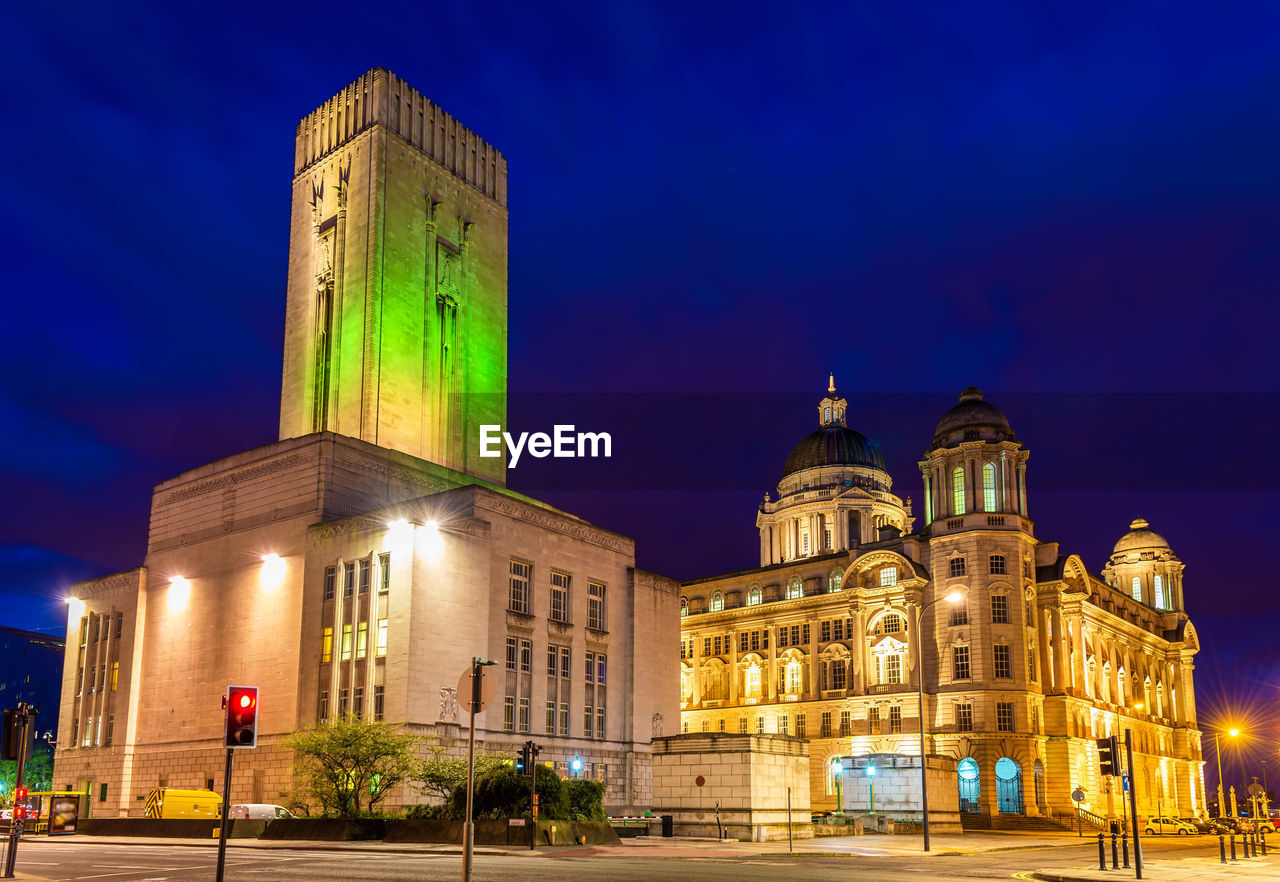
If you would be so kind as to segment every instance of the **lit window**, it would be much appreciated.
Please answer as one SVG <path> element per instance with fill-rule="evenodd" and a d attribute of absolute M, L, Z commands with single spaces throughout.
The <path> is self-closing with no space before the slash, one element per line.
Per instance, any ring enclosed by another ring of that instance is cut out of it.
<path fill-rule="evenodd" d="M 801 580 L 797 577 L 792 577 L 787 584 L 787 591 L 786 595 L 787 599 L 797 599 L 803 597 Z"/>
<path fill-rule="evenodd" d="M 509 610 L 524 614 L 529 614 L 529 581 L 531 568 L 529 564 L 512 560 L 509 564 Z"/>
<path fill-rule="evenodd" d="M 710 606 L 710 612 L 721 611 L 724 609 L 724 601 L 722 593 L 718 591 L 712 595 Z"/>
<path fill-rule="evenodd" d="M 388 628 L 388 619 L 384 617 L 379 619 L 377 623 L 376 648 L 376 653 L 378 657 L 385 657 L 387 650 Z"/>
<path fill-rule="evenodd" d="M 356 659 L 364 659 L 367 655 L 368 633 L 368 623 L 363 621 L 358 623 L 356 645 Z"/>
<path fill-rule="evenodd" d="M 343 626 L 341 648 L 341 660 L 346 661 L 351 659 L 352 651 L 352 642 L 353 630 L 352 625 L 348 624 Z"/>
<path fill-rule="evenodd" d="M 895 705 L 890 707 L 889 712 L 890 734 L 902 733 L 902 710 L 901 706 Z"/>
<path fill-rule="evenodd" d="M 746 675 L 746 692 L 748 697 L 760 697 L 762 693 L 762 684 L 761 669 L 758 664 L 753 663 L 747 668 Z"/>
<path fill-rule="evenodd" d="M 333 629 L 330 627 L 324 629 L 323 633 L 322 650 L 322 663 L 330 663 L 332 658 L 333 640 Z"/>
<path fill-rule="evenodd" d="M 1165 596 L 1162 578 L 1160 575 L 1154 575 L 1154 606 L 1158 609 L 1166 609 Z"/>
<path fill-rule="evenodd" d="M 883 587 L 895 586 L 898 581 L 898 571 L 896 566 L 886 566 L 880 570 L 880 585 Z"/>
<path fill-rule="evenodd" d="M 1142 594 L 1141 579 L 1137 576 L 1132 577 L 1131 592 L 1134 599 L 1140 602 L 1143 600 Z"/>
<path fill-rule="evenodd" d="M 514 731 L 515 727 L 515 700 L 513 696 L 506 696 L 504 699 L 504 716 L 503 727 L 505 731 Z"/>
<path fill-rule="evenodd" d="M 963 468 L 958 467 L 953 470 L 952 476 L 953 482 L 953 502 L 954 514 L 965 514 L 965 480 Z"/>
<path fill-rule="evenodd" d="M 886 633 L 899 633 L 903 631 L 903 621 L 902 617 L 895 614 L 891 614 L 884 617 L 882 621 L 882 630 Z"/>
<path fill-rule="evenodd" d="M 969 732 L 973 731 L 973 716 L 971 703 L 955 704 L 955 710 L 956 730 L 962 732 Z"/>
<path fill-rule="evenodd" d="M 997 510 L 995 484 L 995 466 L 991 463 L 987 463 L 983 467 L 984 510 L 989 512 Z"/>
<path fill-rule="evenodd" d="M 829 580 L 829 589 L 832 593 L 841 591 L 842 581 L 842 573 L 840 569 L 835 569 L 830 573 Z"/>
<path fill-rule="evenodd" d="M 687 597 L 682 596 L 680 600 L 680 611 L 681 617 L 687 616 L 689 612 L 688 603 Z"/>
<path fill-rule="evenodd" d="M 1014 719 L 1014 707 L 1012 702 L 997 702 L 997 730 L 1001 732 L 1015 732 Z"/>
<path fill-rule="evenodd" d="M 119 671 L 119 662 L 117 661 L 112 663 L 111 671 L 110 691 L 117 691 Z"/>
<path fill-rule="evenodd" d="M 760 585 L 753 585 L 748 589 L 747 602 L 747 606 L 757 605 L 762 602 L 762 591 Z"/>
<path fill-rule="evenodd" d="M 802 663 L 798 660 L 793 659 L 786 664 L 786 692 L 790 694 L 800 693 L 801 689 Z"/>

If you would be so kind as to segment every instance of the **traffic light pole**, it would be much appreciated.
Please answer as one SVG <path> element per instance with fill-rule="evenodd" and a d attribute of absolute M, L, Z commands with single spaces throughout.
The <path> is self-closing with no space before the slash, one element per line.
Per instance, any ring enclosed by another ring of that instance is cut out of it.
<path fill-rule="evenodd" d="M 1137 811 L 1135 769 L 1133 756 L 1132 729 L 1125 729 L 1125 742 L 1129 780 L 1130 814 L 1133 836 L 1136 878 L 1141 880 L 1143 867 L 1142 848 L 1139 833 L 1138 815 Z"/>
<path fill-rule="evenodd" d="M 234 750 L 228 747 L 227 751 L 224 780 L 224 791 L 222 805 L 219 842 L 217 859 L 216 878 L 217 882 L 223 882 L 224 875 L 229 806 L 229 796 L 233 765 Z"/>
<path fill-rule="evenodd" d="M 536 754 L 538 749 L 531 739 L 528 743 L 529 761 L 529 769 L 531 781 L 531 819 L 530 850 L 534 850 L 536 846 L 536 838 L 538 811 L 536 784 L 536 771 L 537 767 Z"/>
<path fill-rule="evenodd" d="M 473 657 L 472 667 L 468 741 L 467 778 L 464 835 L 463 882 L 470 882 L 471 878 L 474 841 L 473 799 L 475 720 L 476 711 L 481 701 L 481 688 L 482 658 Z"/>
<path fill-rule="evenodd" d="M 30 718 L 35 712 L 26 702 L 19 702 L 18 712 L 22 732 L 18 755 L 14 790 L 16 795 L 22 792 L 26 759 L 28 750 Z M 14 878 L 17 848 L 23 829 L 26 811 L 19 812 L 16 797 L 11 819 L 11 827 L 4 867 L 4 878 Z"/>

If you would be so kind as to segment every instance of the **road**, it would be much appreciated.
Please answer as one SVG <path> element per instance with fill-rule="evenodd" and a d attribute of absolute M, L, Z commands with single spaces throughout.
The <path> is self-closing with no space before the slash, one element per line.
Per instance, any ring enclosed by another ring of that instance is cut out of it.
<path fill-rule="evenodd" d="M 696 846 L 662 841 L 596 848 L 548 849 L 532 854 L 478 854 L 474 866 L 475 882 L 537 882 L 570 879 L 587 882 L 649 882 L 666 879 L 685 880 L 692 877 L 713 882 L 776 882 L 779 878 L 870 882 L 930 879 L 1006 879 L 1034 869 L 1096 868 L 1096 843 L 1063 838 L 1052 844 L 1021 848 L 1015 841 L 1005 850 L 966 854 L 878 854 L 870 837 L 796 843 L 801 857 L 744 843 L 728 847 L 706 842 Z M 18 871 L 57 880 L 99 880 L 103 882 L 160 882 L 164 880 L 213 880 L 217 851 L 206 845 L 124 845 L 95 843 L 90 837 L 73 840 L 24 840 L 17 864 Z M 458 880 L 461 875 L 461 857 L 455 854 L 402 854 L 373 847 L 357 852 L 294 848 L 234 847 L 228 850 L 226 881 L 252 879 L 361 882 L 368 880 Z M 1144 841 L 1148 859 L 1203 860 L 1217 857 L 1217 842 L 1206 837 Z"/>

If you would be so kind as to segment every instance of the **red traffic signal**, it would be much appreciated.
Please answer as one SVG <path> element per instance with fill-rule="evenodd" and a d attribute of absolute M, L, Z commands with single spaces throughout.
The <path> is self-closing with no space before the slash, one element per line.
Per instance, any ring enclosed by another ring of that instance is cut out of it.
<path fill-rule="evenodd" d="M 17 787 L 14 792 L 13 819 L 18 822 L 25 819 L 27 815 L 27 801 L 29 792 L 27 787 Z"/>
<path fill-rule="evenodd" d="M 246 686 L 230 685 L 227 689 L 224 705 L 226 709 L 224 746 L 228 748 L 256 748 L 258 704 L 258 688 L 254 686 Z"/>

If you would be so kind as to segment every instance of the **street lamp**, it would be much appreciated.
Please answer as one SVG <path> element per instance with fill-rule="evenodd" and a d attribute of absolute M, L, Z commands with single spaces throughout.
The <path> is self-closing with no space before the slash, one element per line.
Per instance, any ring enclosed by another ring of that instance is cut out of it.
<path fill-rule="evenodd" d="M 922 606 L 916 618 L 916 642 L 918 657 L 917 671 L 918 687 L 918 705 L 921 771 L 921 795 L 923 826 L 923 851 L 930 851 L 930 835 L 927 793 L 927 769 L 925 739 L 926 733 L 923 693 L 924 675 L 924 649 L 922 637 L 922 620 L 926 611 L 941 600 L 954 604 L 964 600 L 964 595 L 958 591 L 953 591 L 942 598 L 937 598 Z"/>
<path fill-rule="evenodd" d="M 842 777 L 843 765 L 840 758 L 836 758 L 831 761 L 830 768 L 835 782 L 837 801 L 837 806 L 836 813 L 843 815 L 842 786 Z"/>
<path fill-rule="evenodd" d="M 1215 741 L 1215 751 L 1217 762 L 1217 770 L 1218 774 L 1217 791 L 1218 805 L 1219 811 L 1218 818 L 1224 817 L 1224 795 L 1222 781 L 1221 756 L 1220 753 L 1219 732 L 1215 731 L 1214 735 Z M 1229 736 L 1233 738 L 1238 736 L 1241 731 L 1237 728 L 1232 728 L 1227 731 Z"/>

